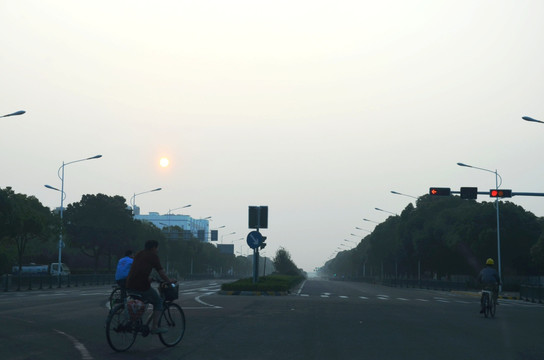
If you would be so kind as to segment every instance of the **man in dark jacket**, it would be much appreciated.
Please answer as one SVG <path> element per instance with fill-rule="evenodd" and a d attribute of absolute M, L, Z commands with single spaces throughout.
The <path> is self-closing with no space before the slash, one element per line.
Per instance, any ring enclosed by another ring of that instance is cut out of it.
<path fill-rule="evenodd" d="M 163 311 L 162 301 L 157 291 L 151 287 L 151 283 L 150 274 L 154 268 L 164 281 L 171 283 L 176 282 L 168 277 L 160 263 L 158 255 L 158 241 L 154 240 L 148 240 L 145 245 L 145 249 L 136 254 L 127 279 L 126 284 L 127 289 L 140 294 L 145 300 L 150 302 L 153 306 L 153 318 L 150 332 L 154 334 L 167 332 L 168 328 L 158 328 L 158 322 L 162 309 Z"/>
<path fill-rule="evenodd" d="M 493 268 L 494 261 L 491 257 L 486 260 L 486 266 L 480 272 L 477 278 L 478 282 L 482 285 L 484 290 L 488 290 L 492 291 L 493 295 L 493 299 L 497 304 L 498 292 L 498 287 L 501 282 L 497 270 Z M 484 313 L 483 304 L 482 305 L 480 313 Z"/>

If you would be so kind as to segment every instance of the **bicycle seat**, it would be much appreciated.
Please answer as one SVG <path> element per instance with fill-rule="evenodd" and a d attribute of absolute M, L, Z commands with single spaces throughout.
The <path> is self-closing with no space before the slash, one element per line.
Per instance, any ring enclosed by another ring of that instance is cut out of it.
<path fill-rule="evenodd" d="M 147 304 L 148 302 L 144 300 L 143 296 L 139 293 L 131 292 L 132 291 L 127 291 L 127 297 L 137 300 L 139 300 Z"/>

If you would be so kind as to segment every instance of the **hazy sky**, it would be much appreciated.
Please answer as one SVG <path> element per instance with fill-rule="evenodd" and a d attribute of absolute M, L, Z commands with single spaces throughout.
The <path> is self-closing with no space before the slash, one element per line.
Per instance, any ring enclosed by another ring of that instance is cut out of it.
<path fill-rule="evenodd" d="M 143 213 L 160 212 L 191 204 L 180 212 L 196 218 L 212 217 L 211 228 L 225 226 L 218 236 L 246 253 L 248 205 L 269 205 L 266 256 L 273 256 L 278 247 L 287 248 L 296 264 L 308 271 L 323 264 L 340 247 L 355 246 L 357 227 L 372 230 L 374 224 L 362 218 L 382 222 L 390 215 L 374 207 L 399 214 L 413 198 L 390 194 L 391 190 L 415 196 L 426 194 L 430 186 L 494 188 L 496 178 L 492 173 L 456 166 L 457 161 L 500 172 L 504 188 L 529 192 L 544 192 L 543 174 L 544 125 L 520 120 L 525 114 L 544 121 L 544 20 L 544 1 L 408 1 L 234 1 L 50 1 L 0 0 L 1 70 L 0 115 L 26 109 L 25 115 L 0 119 L 0 187 L 10 186 L 17 192 L 35 196 L 51 208 L 60 206 L 60 193 L 44 188 L 44 184 L 60 187 L 57 170 L 65 162 L 102 154 L 103 158 L 69 165 L 65 169 L 66 203 L 78 202 L 83 194 L 123 195 L 129 201 L 132 195 L 162 186 L 163 190 L 135 197 Z M 544 216 L 544 197 L 515 197 L 510 200 L 539 216 Z M 159 158 L 169 157 L 170 167 L 160 168 Z M 491 201 L 488 196 L 480 196 L 478 201 Z"/>

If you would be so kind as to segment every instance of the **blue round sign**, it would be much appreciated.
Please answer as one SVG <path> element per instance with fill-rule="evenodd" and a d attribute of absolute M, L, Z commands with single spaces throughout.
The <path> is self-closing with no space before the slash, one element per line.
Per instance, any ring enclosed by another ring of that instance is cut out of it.
<path fill-rule="evenodd" d="M 250 248 L 255 249 L 259 247 L 263 242 L 263 237 L 261 233 L 257 231 L 253 231 L 248 234 L 247 239 L 247 243 Z"/>

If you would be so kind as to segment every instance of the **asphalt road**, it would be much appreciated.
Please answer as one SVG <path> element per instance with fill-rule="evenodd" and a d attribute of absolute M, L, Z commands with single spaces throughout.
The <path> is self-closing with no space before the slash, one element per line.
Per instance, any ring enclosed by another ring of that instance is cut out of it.
<path fill-rule="evenodd" d="M 104 324 L 108 311 L 106 304 L 111 287 L 76 288 L 0 293 L 0 359 L 188 359 L 442 359 L 522 359 L 527 360 L 544 359 L 544 306 L 516 300 L 501 300 L 495 319 L 486 319 L 479 313 L 479 298 L 470 294 L 410 289 L 392 288 L 368 284 L 337 281 L 308 280 L 290 296 L 229 296 L 216 294 L 220 286 L 219 282 L 197 281 L 180 284 L 180 303 L 184 309 L 187 320 L 187 331 L 181 343 L 172 348 L 165 348 L 156 336 L 138 337 L 132 348 L 125 353 L 115 353 L 106 343 Z"/>

